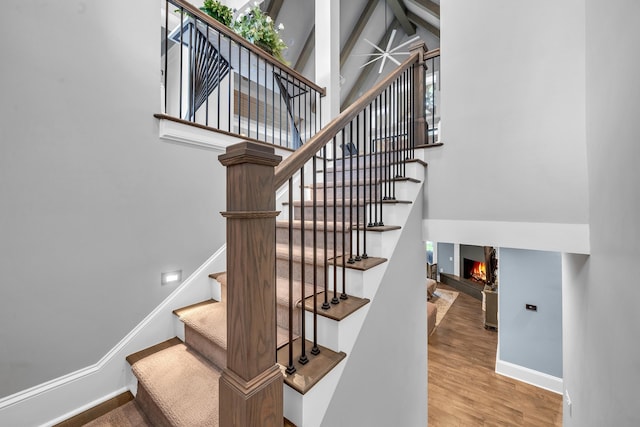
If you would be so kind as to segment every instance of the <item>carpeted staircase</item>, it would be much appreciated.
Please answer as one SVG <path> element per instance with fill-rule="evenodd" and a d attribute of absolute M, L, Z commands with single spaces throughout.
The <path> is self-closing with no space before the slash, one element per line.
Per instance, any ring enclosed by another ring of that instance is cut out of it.
<path fill-rule="evenodd" d="M 226 365 L 227 329 L 227 315 L 226 298 L 227 278 L 224 272 L 210 275 L 214 286 L 220 286 L 221 301 L 210 300 L 174 310 L 174 314 L 184 326 L 184 341 L 176 337 L 126 357 L 138 382 L 134 400 L 92 421 L 89 426 L 217 426 L 219 409 L 218 382 L 222 371 Z M 317 291 L 322 295 L 325 276 L 323 268 L 324 260 L 324 225 L 321 220 L 324 214 L 321 203 L 315 207 L 318 218 L 317 229 L 317 274 L 313 275 L 313 224 L 311 220 L 314 207 L 310 201 L 296 201 L 294 205 L 293 238 L 293 269 L 295 309 L 293 331 L 294 339 L 301 335 L 300 319 L 302 312 L 300 281 L 305 270 L 305 297 L 313 295 L 313 277 L 318 277 Z M 284 370 L 289 336 L 289 220 L 277 221 L 276 240 L 276 283 L 278 355 L 278 361 Z M 355 231 L 359 222 L 362 237 L 367 213 L 361 206 L 356 222 L 356 212 L 343 211 L 342 206 L 349 202 L 349 198 L 334 201 L 328 198 L 327 257 L 333 260 L 335 252 L 339 257 L 343 252 L 342 242 L 344 237 L 346 254 L 355 244 Z M 316 378 L 307 378 L 306 366 L 298 366 L 298 374 L 285 375 L 285 384 L 303 395 L 346 356 L 336 348 L 321 347 L 321 356 L 308 355 Z M 351 297 L 338 309 L 324 311 L 318 308 L 318 314 L 337 323 L 370 302 L 365 298 Z M 364 190 L 373 180 L 369 171 L 353 171 L 354 185 L 352 190 L 355 198 L 356 184 L 361 186 L 360 198 L 364 199 Z M 345 266 L 356 271 L 363 271 L 380 265 L 386 259 L 373 257 L 369 253 L 370 258 Z M 400 227 L 387 226 L 367 228 L 368 233 L 396 230 Z M 305 228 L 305 259 L 302 263 L 301 232 Z M 318 184 L 315 189 L 320 200 L 324 196 L 323 184 Z M 304 305 L 307 310 L 313 311 L 312 298 L 307 298 Z M 389 206 L 403 202 L 399 200 L 389 200 L 384 203 Z M 420 182 L 414 179 L 396 178 L 398 184 L 405 181 Z M 333 204 L 336 208 L 337 221 L 333 222 Z M 344 181 L 347 188 L 349 183 L 350 169 Z M 306 221 L 299 220 L 304 209 Z M 336 263 L 340 266 L 344 263 L 340 257 Z M 304 385 L 300 385 L 299 377 L 304 377 Z M 338 165 L 336 170 L 341 171 L 343 166 Z M 324 301 L 318 297 L 318 306 Z M 327 274 L 332 287 L 331 274 Z M 380 178 L 375 183 L 382 185 Z"/>

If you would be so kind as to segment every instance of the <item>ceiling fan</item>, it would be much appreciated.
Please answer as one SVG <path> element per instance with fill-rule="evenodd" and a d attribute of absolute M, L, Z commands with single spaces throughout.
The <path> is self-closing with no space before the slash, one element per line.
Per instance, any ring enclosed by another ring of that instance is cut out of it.
<path fill-rule="evenodd" d="M 373 56 L 374 58 L 361 66 L 360 69 L 376 61 L 381 60 L 381 61 L 378 73 L 381 74 L 387 59 L 399 66 L 401 63 L 393 55 L 409 55 L 410 51 L 397 51 L 400 49 L 418 40 L 421 37 L 416 36 L 393 48 L 391 48 L 397 31 L 393 29 L 385 49 L 383 50 L 367 39 L 363 40 L 376 49 L 379 52 L 374 52 L 369 54 L 357 55 L 358 56 Z"/>

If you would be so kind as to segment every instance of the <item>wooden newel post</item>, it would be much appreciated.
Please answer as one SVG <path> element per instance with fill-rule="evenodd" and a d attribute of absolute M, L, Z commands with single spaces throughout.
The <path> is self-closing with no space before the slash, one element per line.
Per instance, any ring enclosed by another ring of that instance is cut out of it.
<path fill-rule="evenodd" d="M 410 46 L 410 52 L 414 53 L 416 50 L 420 52 L 419 59 L 414 65 L 413 81 L 414 101 L 413 109 L 414 113 L 413 119 L 414 135 L 414 143 L 416 146 L 423 145 L 428 143 L 428 139 L 427 135 L 428 127 L 425 116 L 425 71 L 426 69 L 424 57 L 427 51 L 426 45 L 423 42 Z"/>
<path fill-rule="evenodd" d="M 269 426 L 283 426 L 283 376 L 276 362 L 275 265 L 275 206 L 274 167 L 280 163 L 281 157 L 274 154 L 274 149 L 249 142 L 243 142 L 230 147 L 218 158 L 227 169 L 227 211 L 221 214 L 227 218 L 227 366 L 220 379 L 220 427 Z"/>

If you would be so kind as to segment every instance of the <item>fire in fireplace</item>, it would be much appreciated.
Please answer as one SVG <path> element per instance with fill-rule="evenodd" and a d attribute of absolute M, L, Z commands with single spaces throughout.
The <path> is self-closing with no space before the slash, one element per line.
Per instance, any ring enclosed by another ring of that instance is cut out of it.
<path fill-rule="evenodd" d="M 480 262 L 464 258 L 463 261 L 463 278 L 467 279 L 471 279 L 482 283 L 486 283 L 486 267 L 484 262 Z"/>

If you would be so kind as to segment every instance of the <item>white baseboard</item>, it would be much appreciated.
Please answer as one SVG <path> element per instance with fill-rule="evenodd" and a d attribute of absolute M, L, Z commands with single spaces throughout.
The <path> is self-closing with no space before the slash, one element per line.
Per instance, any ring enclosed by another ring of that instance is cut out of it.
<path fill-rule="evenodd" d="M 83 406 L 78 408 L 59 417 L 49 422 L 45 425 L 49 426 L 53 426 L 60 423 L 99 405 L 125 392 L 129 391 L 128 387 L 124 387 L 120 389 L 108 394 L 107 395 L 88 403 Z"/>
<path fill-rule="evenodd" d="M 496 362 L 496 373 L 518 380 L 561 395 L 563 394 L 563 379 L 511 363 L 498 359 Z"/>

